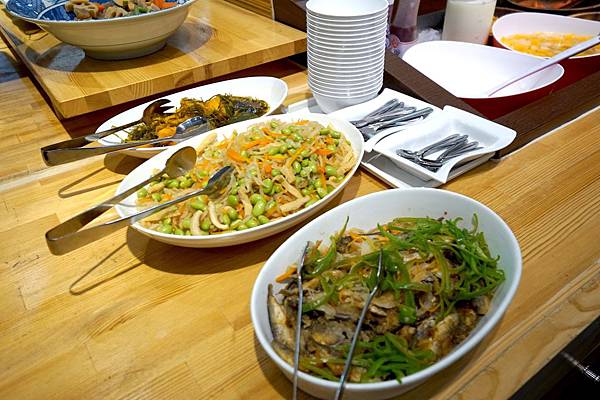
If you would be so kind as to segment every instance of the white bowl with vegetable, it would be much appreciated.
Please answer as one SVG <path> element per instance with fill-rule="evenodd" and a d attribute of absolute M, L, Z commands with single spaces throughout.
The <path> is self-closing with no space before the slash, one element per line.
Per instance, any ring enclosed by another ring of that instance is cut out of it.
<path fill-rule="evenodd" d="M 366 236 L 349 229 L 357 228 L 363 231 L 377 230 L 379 224 L 385 224 L 382 229 L 394 236 L 387 239 L 387 255 L 396 250 L 395 246 L 417 243 L 435 250 L 412 254 L 400 253 L 405 261 L 396 263 L 393 270 L 386 260 L 383 287 L 371 304 L 361 335 L 362 344 L 353 356 L 361 360 L 352 369 L 343 394 L 346 399 L 383 399 L 397 396 L 419 385 L 446 368 L 470 351 L 488 335 L 499 321 L 512 300 L 519 283 L 522 266 L 519 244 L 507 224 L 488 207 L 466 196 L 438 189 L 419 188 L 389 190 L 364 196 L 340 205 L 305 225 L 278 248 L 267 261 L 257 277 L 251 297 L 251 316 L 257 338 L 262 348 L 288 378 L 292 378 L 289 339 L 294 343 L 295 319 L 283 321 L 281 315 L 295 316 L 294 303 L 282 303 L 283 314 L 270 314 L 269 310 L 280 306 L 266 303 L 270 292 L 278 298 L 294 297 L 295 266 L 307 242 L 322 241 L 319 255 L 309 252 L 303 268 L 304 305 L 301 365 L 298 381 L 300 389 L 319 398 L 332 398 L 339 383 L 315 375 L 339 377 L 342 357 L 328 352 L 327 343 L 334 343 L 333 351 L 343 351 L 352 336 L 357 315 L 364 303 L 364 296 L 359 308 L 351 309 L 347 299 L 355 298 L 348 290 L 353 291 L 373 276 L 379 250 L 369 248 L 358 257 L 350 250 L 384 237 L 371 234 Z M 385 360 L 370 359 L 369 347 L 375 340 L 373 331 L 389 323 L 392 341 L 399 345 L 405 357 L 417 357 L 420 363 L 417 368 L 408 361 L 402 361 L 405 365 L 391 365 L 400 361 L 389 358 Z M 490 280 L 472 274 L 472 280 L 455 280 L 459 273 L 475 273 L 472 267 L 453 268 L 472 249 L 481 250 L 478 266 L 485 261 L 486 269 L 480 269 Z M 344 284 L 335 301 L 327 300 L 327 290 L 323 289 L 323 278 L 335 292 L 338 282 L 354 282 L 350 285 Z M 467 324 L 468 310 L 484 292 L 488 303 L 478 304 L 477 319 Z M 437 337 L 448 318 L 464 325 L 456 325 L 450 337 Z M 460 297 L 464 300 L 447 307 L 447 314 L 435 323 L 439 304 L 449 304 Z M 453 339 L 460 336 L 460 344 L 453 348 L 438 347 L 440 341 Z M 399 295 L 381 302 L 389 288 L 400 283 Z M 331 237 L 337 233 L 335 255 L 328 264 L 324 262 L 331 250 Z M 477 232 L 483 232 L 487 247 L 473 230 L 473 215 L 477 216 Z M 408 224 L 401 230 L 388 223 L 395 218 L 410 217 L 394 224 Z M 319 358 L 314 358 L 310 345 L 318 341 Z M 403 268 L 407 270 L 407 281 L 396 281 Z M 340 328 L 321 329 L 328 321 L 334 321 Z M 338 235 L 347 218 L 347 234 Z M 304 372 L 302 365 L 312 365 L 312 374 Z M 386 311 L 386 317 L 379 317 L 372 305 L 377 305 L 377 312 Z M 367 383 L 350 382 L 354 373 L 355 379 L 364 379 Z M 444 298 L 437 303 L 434 298 L 443 292 Z M 417 232 L 428 237 L 419 242 Z M 413 293 L 412 306 L 408 300 L 409 292 Z M 428 293 L 434 300 L 424 301 Z M 437 261 L 442 257 L 451 263 Z M 470 287 L 475 281 L 480 288 Z M 463 218 L 452 226 L 455 218 Z M 372 378 L 384 380 L 371 383 Z M 424 356 L 431 357 L 423 364 Z M 340 332 L 351 332 L 340 337 Z M 328 341 L 331 335 L 338 339 Z M 460 235 L 466 239 L 456 241 Z M 312 321 L 307 326 L 305 318 Z M 408 373 L 401 368 L 410 368 Z"/>
<path fill-rule="evenodd" d="M 357 169 L 363 154 L 363 140 L 359 131 L 350 123 L 322 114 L 298 113 L 250 120 L 223 127 L 172 146 L 144 163 L 130 173 L 117 188 L 117 195 L 152 175 L 155 171 L 163 168 L 167 159 L 180 148 L 190 145 L 198 150 L 197 165 L 190 173 L 178 180 L 165 178 L 129 197 L 115 208 L 122 218 L 131 215 L 139 209 L 172 199 L 201 187 L 215 171 L 228 164 L 235 167 L 232 180 L 224 193 L 218 199 L 198 198 L 181 204 L 181 208 L 173 208 L 132 226 L 141 233 L 162 242 L 185 247 L 219 247 L 249 242 L 277 233 L 292 226 L 317 213 L 343 189 Z"/>
<path fill-rule="evenodd" d="M 184 23 L 191 5 L 197 0 L 71 0 L 67 1 L 39 0 L 7 0 L 6 9 L 12 15 L 37 25 L 63 42 L 82 48 L 89 57 L 106 60 L 118 60 L 139 57 L 155 52 L 164 47 L 166 40 Z"/>

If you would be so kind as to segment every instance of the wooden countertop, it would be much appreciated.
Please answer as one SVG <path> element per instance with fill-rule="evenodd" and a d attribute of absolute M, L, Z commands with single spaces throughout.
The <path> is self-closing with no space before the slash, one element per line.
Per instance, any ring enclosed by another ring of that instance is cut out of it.
<path fill-rule="evenodd" d="M 69 118 L 201 82 L 306 51 L 306 34 L 300 31 L 221 0 L 201 0 L 192 5 L 186 21 L 168 40 L 166 46 L 161 50 L 148 56 L 122 61 L 101 61 L 86 57 L 80 48 L 63 43 L 50 34 L 29 23 L 13 18 L 0 5 L 0 30 L 7 41 L 43 88 L 59 117 Z"/>
<path fill-rule="evenodd" d="M 58 122 L 20 63 L 5 48 L 0 50 L 0 125 L 3 129 L 0 188 L 0 255 L 0 398 L 39 399 L 94 398 L 163 398 L 276 399 L 289 397 L 291 385 L 261 349 L 254 335 L 249 312 L 250 291 L 263 262 L 296 228 L 260 241 L 223 250 L 181 249 L 156 242 L 126 228 L 91 245 L 60 257 L 52 256 L 45 246 L 44 233 L 59 222 L 110 196 L 123 176 L 141 161 L 117 155 L 92 159 L 60 167 L 46 168 L 41 163 L 38 147 L 96 127 L 109 113 Z M 511 395 L 600 313 L 600 125 L 600 111 L 595 111 L 496 163 L 489 162 L 446 185 L 445 189 L 465 194 L 493 208 L 511 227 L 520 242 L 524 260 L 522 281 L 512 304 L 496 329 L 471 354 L 401 399 L 503 399 Z M 338 204 L 367 193 L 387 189 L 386 185 L 361 169 L 334 203 Z M 287 77 L 292 101 L 307 96 L 305 73 L 284 62 L 269 67 Z"/>

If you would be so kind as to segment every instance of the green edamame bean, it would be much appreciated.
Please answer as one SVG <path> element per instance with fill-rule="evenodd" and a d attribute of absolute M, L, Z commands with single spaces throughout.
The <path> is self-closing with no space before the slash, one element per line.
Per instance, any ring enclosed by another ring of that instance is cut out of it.
<path fill-rule="evenodd" d="M 278 127 L 278 123 L 275 121 L 271 121 L 270 124 L 271 129 L 276 129 Z"/>
<path fill-rule="evenodd" d="M 292 165 L 295 174 L 297 174 L 301 172 L 302 166 L 298 161 L 294 161 Z"/>
<path fill-rule="evenodd" d="M 264 200 L 263 196 L 258 193 L 253 193 L 250 197 L 250 201 L 252 205 L 254 205 L 259 201 L 264 201 Z"/>
<path fill-rule="evenodd" d="M 304 207 L 307 208 L 309 207 L 318 201 L 320 199 L 314 198 L 313 198 L 310 200 L 306 203 L 305 203 Z"/>
<path fill-rule="evenodd" d="M 165 217 L 167 218 L 163 218 L 161 222 L 164 225 L 169 225 L 173 222 L 172 221 L 170 217 Z"/>
<path fill-rule="evenodd" d="M 243 221 L 239 219 L 238 219 L 234 221 L 230 224 L 230 229 L 235 230 L 239 228 L 239 226 L 241 226 Z"/>
<path fill-rule="evenodd" d="M 284 190 L 283 189 L 282 185 L 278 184 L 276 184 L 275 183 L 274 188 L 275 193 L 280 193 Z"/>
<path fill-rule="evenodd" d="M 258 221 L 260 225 L 265 224 L 269 222 L 270 221 L 269 218 L 263 215 L 259 215 L 261 216 L 258 216 Z"/>
<path fill-rule="evenodd" d="M 257 217 L 260 215 L 264 214 L 266 206 L 266 202 L 265 201 L 261 199 L 255 204 L 252 210 L 252 215 L 256 217 Z"/>
<path fill-rule="evenodd" d="M 311 151 L 310 149 L 307 149 L 303 150 L 300 154 L 303 158 L 307 158 L 311 155 Z"/>
<path fill-rule="evenodd" d="M 247 228 L 253 228 L 259 225 L 258 220 L 254 218 L 250 218 L 246 223 Z"/>
<path fill-rule="evenodd" d="M 179 188 L 184 189 L 191 187 L 193 185 L 193 181 L 190 179 L 184 179 L 186 180 L 182 180 L 179 184 Z"/>
<path fill-rule="evenodd" d="M 234 194 L 230 194 L 227 198 L 227 204 L 232 207 L 236 207 L 239 203 L 238 197 Z"/>
<path fill-rule="evenodd" d="M 310 194 L 310 190 L 306 188 L 305 188 L 301 190 L 301 194 L 304 196 L 308 196 Z"/>
<path fill-rule="evenodd" d="M 307 177 L 309 176 L 311 172 L 311 168 L 309 167 L 304 167 L 300 172 L 300 176 L 303 177 Z"/>
<path fill-rule="evenodd" d="M 318 179 L 316 179 L 312 181 L 312 185 L 316 188 L 321 187 L 322 185 L 321 181 Z"/>
<path fill-rule="evenodd" d="M 335 139 L 340 139 L 341 137 L 341 136 L 340 132 L 333 130 L 332 130 L 330 134 L 331 137 Z"/>
<path fill-rule="evenodd" d="M 333 191 L 334 189 L 335 188 L 331 185 L 327 185 L 327 192 L 329 193 Z"/>
<path fill-rule="evenodd" d="M 222 214 L 220 218 L 221 222 L 225 225 L 229 225 L 231 222 L 231 220 L 227 213 L 226 214 Z"/>
<path fill-rule="evenodd" d="M 176 228 L 173 233 L 176 235 L 184 235 L 184 231 L 182 229 Z"/>
<path fill-rule="evenodd" d="M 281 171 L 278 169 L 272 169 L 271 174 L 274 177 L 281 175 Z"/>
<path fill-rule="evenodd" d="M 211 223 L 209 218 L 206 218 L 202 220 L 200 225 L 200 229 L 204 231 L 209 231 L 211 227 Z"/>
<path fill-rule="evenodd" d="M 232 208 L 228 208 L 230 209 L 227 209 L 227 214 L 229 217 L 231 221 L 236 220 L 239 218 L 239 215 L 237 210 Z"/>
<path fill-rule="evenodd" d="M 242 223 L 238 225 L 236 229 L 239 231 L 245 230 L 249 228 L 248 227 L 246 224 Z"/>
<path fill-rule="evenodd" d="M 152 197 L 153 201 L 158 202 L 160 202 L 162 200 L 162 196 L 158 193 L 153 193 L 151 197 Z"/>
<path fill-rule="evenodd" d="M 265 208 L 266 210 L 270 210 L 272 208 L 276 206 L 276 201 L 274 200 L 270 200 L 266 203 Z"/>
<path fill-rule="evenodd" d="M 310 160 L 308 159 L 303 159 L 301 163 L 301 166 L 304 167 L 308 166 L 310 162 Z"/>
<path fill-rule="evenodd" d="M 279 154 L 280 150 L 280 147 L 278 146 L 274 147 L 270 147 L 268 151 L 268 155 L 274 156 L 273 155 Z"/>
<path fill-rule="evenodd" d="M 297 142 L 301 142 L 300 143 L 304 141 L 304 137 L 300 134 L 299 133 L 295 133 L 292 135 L 292 139 Z"/>
<path fill-rule="evenodd" d="M 271 192 L 273 188 L 273 181 L 270 179 L 264 179 L 263 182 L 263 190 L 266 192 Z"/>
<path fill-rule="evenodd" d="M 289 135 L 291 133 L 290 129 L 286 128 L 285 128 L 281 130 L 281 133 L 285 135 Z"/>
<path fill-rule="evenodd" d="M 192 235 L 190 230 L 185 230 L 184 235 L 186 236 L 190 236 Z"/>
<path fill-rule="evenodd" d="M 159 232 L 167 234 L 171 234 L 173 231 L 173 229 L 171 225 L 161 225 L 158 229 Z"/>
<path fill-rule="evenodd" d="M 279 150 L 281 154 L 285 154 L 289 148 L 290 147 L 286 144 L 282 144 L 281 146 L 280 144 Z"/>
<path fill-rule="evenodd" d="M 327 149 L 333 152 L 336 152 L 337 151 L 337 147 L 333 144 L 331 144 L 326 146 Z"/>
<path fill-rule="evenodd" d="M 194 209 L 202 211 L 205 211 L 207 207 L 207 206 L 204 202 L 197 198 L 191 202 L 190 201 L 190 206 Z"/>
<path fill-rule="evenodd" d="M 327 194 L 327 189 L 325 188 L 320 187 L 318 188 L 317 189 L 317 193 L 320 198 L 322 198 L 326 196 Z"/>
<path fill-rule="evenodd" d="M 191 219 L 189 218 L 184 218 L 181 223 L 182 228 L 185 229 L 190 229 L 191 225 Z"/>
<path fill-rule="evenodd" d="M 236 186 L 234 187 L 230 190 L 230 194 L 235 195 L 237 195 L 239 191 L 239 187 Z"/>
<path fill-rule="evenodd" d="M 319 131 L 319 133 L 322 135 L 329 135 L 331 132 L 332 131 L 328 128 L 324 128 Z"/>
<path fill-rule="evenodd" d="M 328 176 L 337 176 L 337 172 L 336 168 L 330 165 L 326 165 L 325 170 L 325 174 Z"/>
<path fill-rule="evenodd" d="M 240 156 L 244 158 L 248 158 L 248 154 L 247 150 L 242 150 L 240 154 Z"/>
<path fill-rule="evenodd" d="M 205 177 L 209 175 L 208 171 L 204 170 L 200 170 L 196 172 L 196 175 L 200 178 L 201 178 Z"/>
<path fill-rule="evenodd" d="M 148 194 L 148 192 L 146 188 L 142 188 L 138 190 L 137 195 L 138 198 L 143 198 L 147 196 Z"/>

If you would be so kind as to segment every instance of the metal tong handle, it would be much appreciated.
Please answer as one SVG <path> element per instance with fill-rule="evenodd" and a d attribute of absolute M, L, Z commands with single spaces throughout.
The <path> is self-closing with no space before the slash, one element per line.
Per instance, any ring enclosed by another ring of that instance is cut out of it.
<path fill-rule="evenodd" d="M 175 142 L 180 139 L 171 137 L 125 143 L 115 145 L 90 147 L 81 147 L 90 142 L 85 137 L 81 137 L 43 147 L 41 150 L 42 156 L 46 165 L 51 166 L 59 165 L 98 155 L 104 154 L 119 150 L 146 145 L 172 141 Z"/>
<path fill-rule="evenodd" d="M 404 107 L 404 103 L 399 101 L 398 99 L 392 99 L 387 102 L 382 106 L 376 109 L 362 118 L 362 120 L 368 119 L 388 112 L 398 107 Z"/>
<path fill-rule="evenodd" d="M 349 373 L 354 352 L 363 323 L 367 312 L 371 302 L 379 288 L 380 281 L 381 281 L 383 267 L 383 250 L 380 249 L 378 259 L 377 280 L 366 301 L 356 326 L 345 363 L 343 372 L 340 378 L 339 385 L 336 391 L 334 399 L 339 400 L 343 395 L 345 382 Z"/>
<path fill-rule="evenodd" d="M 297 271 L 298 279 L 297 277 L 298 295 L 298 306 L 295 333 L 294 367 L 293 378 L 293 400 L 297 400 L 297 385 L 299 365 L 300 344 L 301 334 L 302 309 L 303 303 L 302 275 L 301 275 L 305 257 L 309 248 L 310 242 L 307 242 L 297 265 Z"/>
<path fill-rule="evenodd" d="M 204 188 L 189 193 L 177 198 L 144 210 L 130 216 L 124 217 L 82 230 L 81 229 L 122 200 L 134 193 L 140 188 L 150 183 L 164 172 L 164 170 L 159 173 L 102 203 L 75 216 L 51 229 L 45 234 L 47 244 L 52 254 L 59 255 L 65 254 L 77 248 L 81 247 L 109 234 L 123 227 L 130 225 L 166 208 L 185 200 L 211 191 L 213 187 L 208 185 Z M 213 175 L 209 181 L 219 179 L 221 175 L 229 171 L 232 167 L 224 167 Z"/>
<path fill-rule="evenodd" d="M 373 124 L 380 123 L 392 120 L 412 113 L 416 111 L 416 107 L 408 106 L 410 107 L 403 107 L 400 109 L 395 109 L 389 112 L 384 113 L 373 117 L 365 118 L 361 120 L 351 122 L 356 126 L 354 127 L 361 128 Z"/>

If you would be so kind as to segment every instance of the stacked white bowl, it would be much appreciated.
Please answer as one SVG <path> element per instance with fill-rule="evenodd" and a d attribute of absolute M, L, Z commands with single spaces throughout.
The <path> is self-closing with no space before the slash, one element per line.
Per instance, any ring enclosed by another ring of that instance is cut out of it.
<path fill-rule="evenodd" d="M 311 0 L 306 4 L 307 12 L 308 63 L 308 78 L 309 86 L 320 108 L 327 113 L 349 106 L 364 102 L 376 97 L 383 84 L 384 57 L 386 34 L 388 19 L 388 0 Z"/>

